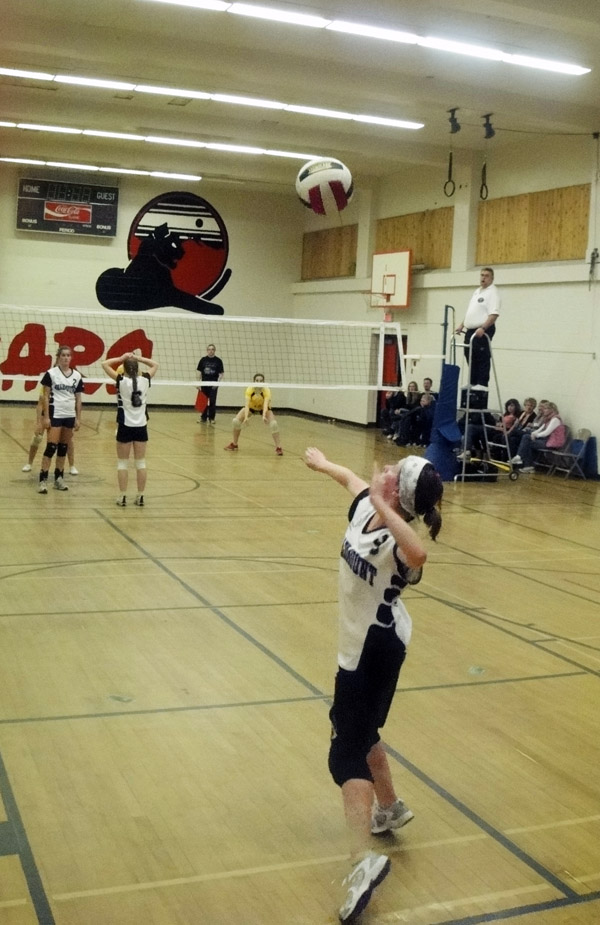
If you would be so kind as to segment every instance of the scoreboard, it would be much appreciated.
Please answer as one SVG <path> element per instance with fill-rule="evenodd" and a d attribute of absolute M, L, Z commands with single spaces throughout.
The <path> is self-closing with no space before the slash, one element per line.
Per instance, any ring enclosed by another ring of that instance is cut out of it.
<path fill-rule="evenodd" d="M 115 237 L 117 229 L 118 188 L 52 180 L 20 179 L 18 188 L 17 209 L 17 230 L 44 232 L 72 235 L 87 235 L 107 237 Z"/>

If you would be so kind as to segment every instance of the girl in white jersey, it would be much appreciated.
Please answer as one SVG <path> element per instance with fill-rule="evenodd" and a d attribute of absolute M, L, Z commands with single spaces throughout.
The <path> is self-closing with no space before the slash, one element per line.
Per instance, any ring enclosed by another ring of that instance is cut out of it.
<path fill-rule="evenodd" d="M 57 364 L 45 373 L 41 381 L 43 389 L 43 422 L 48 431 L 47 442 L 42 459 L 38 490 L 39 494 L 47 494 L 48 474 L 52 458 L 56 452 L 54 488 L 66 492 L 68 488 L 64 481 L 64 467 L 69 445 L 72 439 L 73 431 L 79 429 L 81 415 L 83 384 L 82 375 L 76 370 L 71 368 L 72 350 L 67 346 L 59 346 L 56 356 Z"/>
<path fill-rule="evenodd" d="M 121 507 L 127 506 L 126 495 L 128 480 L 128 462 L 132 447 L 135 463 L 137 487 L 137 496 L 134 503 L 138 506 L 144 506 L 144 493 L 146 481 L 146 463 L 145 456 L 148 437 L 146 401 L 150 383 L 158 368 L 158 362 L 129 353 L 116 358 L 107 359 L 101 364 L 104 370 L 117 384 L 118 403 L 116 440 L 118 462 L 117 469 L 119 495 L 116 502 Z M 143 364 L 148 369 L 139 375 L 139 364 Z M 122 364 L 123 373 L 116 371 Z"/>
<path fill-rule="evenodd" d="M 421 515 L 434 540 L 442 526 L 438 507 L 444 490 L 440 477 L 428 460 L 412 455 L 375 473 L 371 486 L 348 468 L 330 462 L 319 449 L 307 448 L 304 461 L 312 469 L 325 473 L 350 491 L 354 499 L 349 511 L 349 523 L 341 550 L 339 589 L 340 614 L 338 667 L 333 706 L 329 715 L 333 724 L 328 766 L 334 780 L 341 788 L 345 814 L 350 833 L 353 868 L 343 883 L 348 892 L 339 913 L 340 922 L 354 922 L 369 902 L 373 890 L 391 869 L 389 857 L 369 851 L 370 836 L 403 826 L 413 818 L 411 810 L 396 796 L 386 755 L 378 733 L 387 717 L 411 634 L 411 619 L 399 597 L 406 585 L 418 583 L 427 555 L 423 544 L 408 522 Z"/>

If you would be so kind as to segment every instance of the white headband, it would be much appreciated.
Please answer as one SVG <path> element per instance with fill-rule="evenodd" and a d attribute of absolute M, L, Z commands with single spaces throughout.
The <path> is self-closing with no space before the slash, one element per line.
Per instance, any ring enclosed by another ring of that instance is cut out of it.
<path fill-rule="evenodd" d="M 415 504 L 415 493 L 418 480 L 422 471 L 425 466 L 430 465 L 429 461 L 422 457 L 411 455 L 404 460 L 400 470 L 398 482 L 399 496 L 399 500 L 401 507 L 411 515 L 416 517 Z"/>

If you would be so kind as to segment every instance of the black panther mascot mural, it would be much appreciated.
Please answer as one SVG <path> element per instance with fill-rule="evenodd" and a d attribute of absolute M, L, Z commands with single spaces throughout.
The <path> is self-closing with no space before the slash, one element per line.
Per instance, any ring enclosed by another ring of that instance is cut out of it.
<path fill-rule="evenodd" d="M 170 192 L 153 199 L 138 212 L 131 226 L 128 237 L 128 255 L 130 262 L 126 269 L 110 268 L 101 274 L 96 283 L 96 292 L 99 302 L 108 309 L 139 311 L 171 306 L 203 314 L 223 315 L 225 309 L 212 301 L 229 281 L 231 270 L 225 269 L 229 251 L 227 230 L 221 217 L 206 200 L 188 192 Z"/>

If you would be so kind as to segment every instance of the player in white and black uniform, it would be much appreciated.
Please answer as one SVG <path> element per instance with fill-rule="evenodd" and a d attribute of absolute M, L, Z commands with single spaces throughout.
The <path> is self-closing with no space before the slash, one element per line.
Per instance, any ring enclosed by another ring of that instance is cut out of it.
<path fill-rule="evenodd" d="M 344 882 L 348 892 L 339 913 L 341 922 L 353 922 L 366 906 L 375 887 L 383 880 L 390 868 L 389 857 L 369 851 L 370 835 L 398 828 L 414 817 L 410 809 L 396 796 L 387 759 L 379 733 L 386 720 L 411 635 L 412 621 L 399 597 L 406 585 L 418 583 L 427 554 L 424 545 L 408 523 L 421 514 L 434 540 L 442 524 L 437 507 L 444 491 L 440 477 L 428 460 L 413 455 L 376 473 L 370 485 L 347 468 L 330 462 L 319 449 L 309 447 L 304 458 L 310 468 L 325 473 L 350 491 L 354 498 L 349 513 L 349 524 L 342 544 L 339 583 L 339 649 L 334 701 L 330 714 L 333 726 L 328 765 L 334 781 L 341 787 L 346 819 L 350 830 L 353 868 Z"/>
<path fill-rule="evenodd" d="M 132 448 L 135 462 L 137 487 L 137 496 L 134 503 L 138 506 L 144 506 L 144 493 L 146 482 L 146 465 L 145 454 L 148 437 L 147 430 L 147 396 L 151 381 L 158 368 L 158 363 L 150 359 L 129 353 L 119 357 L 106 360 L 102 364 L 104 371 L 116 382 L 118 399 L 117 424 L 117 470 L 119 493 L 117 504 L 122 507 L 126 506 L 126 495 L 128 480 L 128 461 Z M 146 366 L 148 371 L 139 374 L 139 364 Z M 122 364 L 124 373 L 116 371 Z"/>
<path fill-rule="evenodd" d="M 68 488 L 64 481 L 64 467 L 69 445 L 72 439 L 73 431 L 79 429 L 81 416 L 83 384 L 82 375 L 71 367 L 72 352 L 70 347 L 60 346 L 56 355 L 56 365 L 46 372 L 40 381 L 43 388 L 43 420 L 48 430 L 47 443 L 43 456 L 39 478 L 38 493 L 47 494 L 47 481 L 51 460 L 56 452 L 55 477 L 54 488 L 66 492 Z"/>

